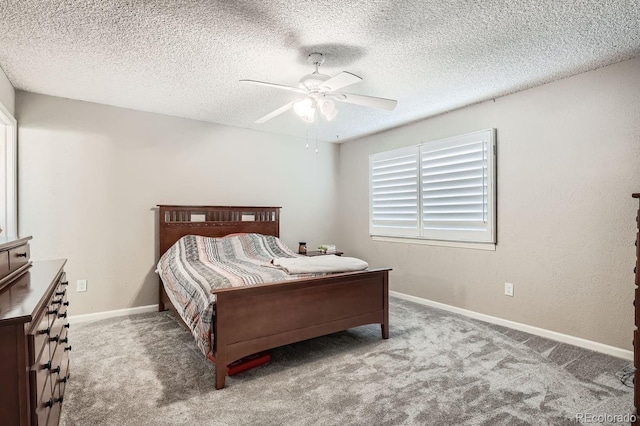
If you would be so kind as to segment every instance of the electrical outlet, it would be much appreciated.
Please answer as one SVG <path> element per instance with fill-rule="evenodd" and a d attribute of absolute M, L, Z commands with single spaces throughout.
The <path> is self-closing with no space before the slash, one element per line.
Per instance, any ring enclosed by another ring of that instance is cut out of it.
<path fill-rule="evenodd" d="M 504 293 L 505 295 L 513 297 L 514 295 L 514 285 L 511 283 L 505 283 Z"/>
<path fill-rule="evenodd" d="M 87 280 L 83 280 L 85 279 L 81 280 L 77 280 L 77 292 L 86 292 L 87 290 Z"/>

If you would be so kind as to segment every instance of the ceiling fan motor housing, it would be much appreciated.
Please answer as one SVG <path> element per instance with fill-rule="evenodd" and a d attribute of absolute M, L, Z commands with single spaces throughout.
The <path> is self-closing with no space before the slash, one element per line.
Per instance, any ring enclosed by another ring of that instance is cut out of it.
<path fill-rule="evenodd" d="M 312 53 L 308 55 L 308 62 L 316 66 L 315 73 L 304 75 L 299 81 L 299 86 L 300 88 L 312 91 L 318 91 L 319 87 L 322 83 L 330 78 L 330 76 L 318 73 L 318 67 L 323 63 L 325 59 L 323 54 L 319 53 Z"/>
<path fill-rule="evenodd" d="M 330 76 L 318 73 L 308 74 L 303 76 L 299 81 L 299 88 L 306 89 L 312 91 L 316 91 L 322 83 L 330 78 Z"/>

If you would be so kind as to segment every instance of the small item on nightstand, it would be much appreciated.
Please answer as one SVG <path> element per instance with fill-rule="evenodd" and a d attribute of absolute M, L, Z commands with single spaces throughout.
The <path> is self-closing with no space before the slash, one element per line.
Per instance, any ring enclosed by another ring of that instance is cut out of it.
<path fill-rule="evenodd" d="M 306 242 L 299 242 L 299 246 L 298 251 L 299 254 L 306 254 L 307 252 Z"/>
<path fill-rule="evenodd" d="M 332 244 L 324 244 L 318 247 L 318 251 L 319 251 L 325 254 L 335 254 L 337 250 L 336 251 L 336 246 Z"/>

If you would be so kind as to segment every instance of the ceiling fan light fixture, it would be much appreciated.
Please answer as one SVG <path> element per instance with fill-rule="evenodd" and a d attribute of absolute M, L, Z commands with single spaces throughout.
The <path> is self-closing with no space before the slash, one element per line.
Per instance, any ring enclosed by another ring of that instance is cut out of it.
<path fill-rule="evenodd" d="M 311 113 L 315 113 L 315 103 L 310 97 L 306 97 L 300 101 L 294 102 L 293 107 L 294 110 L 298 116 L 303 117 L 307 116 Z"/>
<path fill-rule="evenodd" d="M 336 109 L 334 109 L 329 113 L 324 114 L 325 117 L 327 121 L 331 121 L 332 120 L 337 116 L 338 112 L 338 110 Z"/>
<path fill-rule="evenodd" d="M 330 121 L 336 117 L 338 112 L 339 111 L 335 108 L 335 104 L 333 101 L 329 100 L 324 100 L 320 105 L 320 111 L 328 121 Z"/>
<path fill-rule="evenodd" d="M 308 123 L 313 123 L 315 120 L 316 113 L 316 109 L 310 109 L 307 113 L 307 114 L 301 116 L 302 120 Z"/>

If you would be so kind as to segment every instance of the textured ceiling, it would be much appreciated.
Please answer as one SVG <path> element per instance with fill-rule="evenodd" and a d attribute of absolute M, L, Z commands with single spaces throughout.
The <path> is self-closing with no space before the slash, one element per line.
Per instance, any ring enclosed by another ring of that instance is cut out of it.
<path fill-rule="evenodd" d="M 4 0 L 0 2 L 0 65 L 16 89 L 306 138 L 307 132 L 321 140 L 341 141 L 384 130 L 473 103 L 486 100 L 640 55 L 640 5 L 638 0 L 418 0 L 404 1 L 262 0 L 254 1 L 136 0 L 74 1 Z M 325 53 L 326 60 L 320 71 L 331 76 L 348 70 L 365 80 L 347 88 L 347 92 L 397 99 L 399 105 L 391 112 L 342 103 L 338 104 L 339 113 L 334 121 L 308 125 L 289 111 L 260 126 L 252 122 L 297 97 L 295 93 L 238 82 L 243 78 L 296 86 L 300 77 L 314 69 L 306 61 L 309 52 Z"/>

